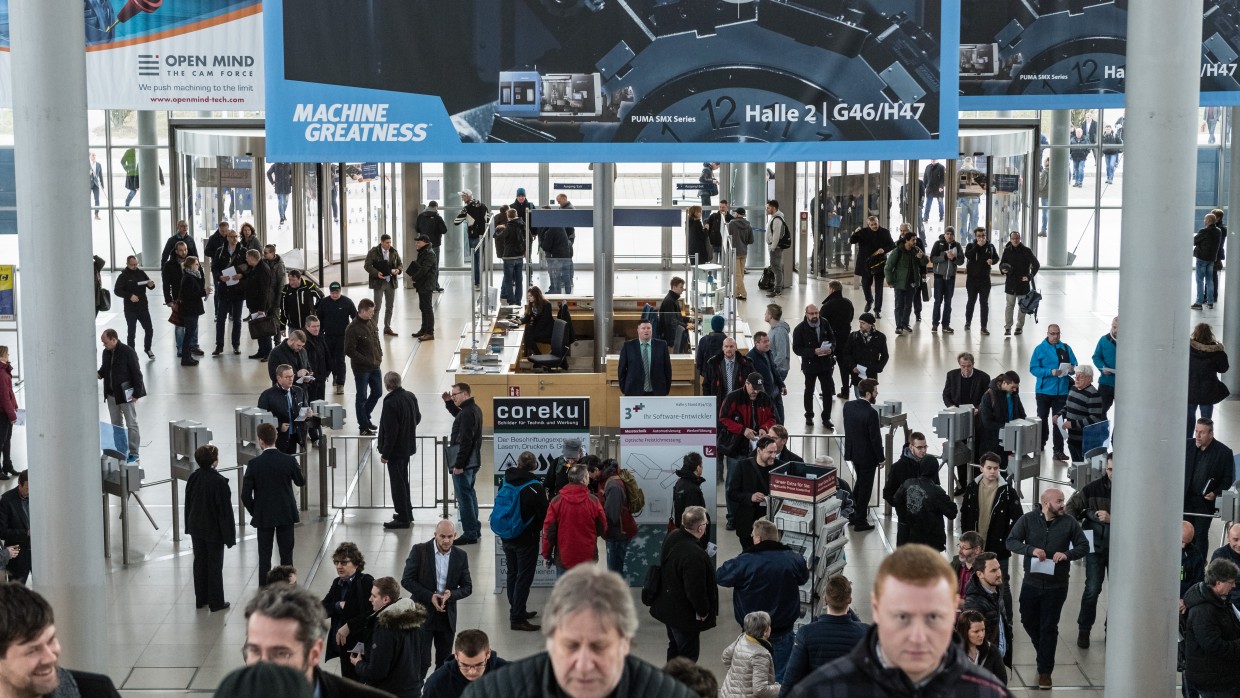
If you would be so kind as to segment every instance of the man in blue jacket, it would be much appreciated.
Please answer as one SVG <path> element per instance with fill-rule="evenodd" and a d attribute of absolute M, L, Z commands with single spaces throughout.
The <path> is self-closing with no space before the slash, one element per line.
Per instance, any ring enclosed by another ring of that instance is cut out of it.
<path fill-rule="evenodd" d="M 1056 323 L 1047 327 L 1047 338 L 1035 348 L 1030 360 L 1030 371 L 1036 380 L 1035 396 L 1038 416 L 1042 424 L 1042 445 L 1044 449 L 1050 431 L 1054 431 L 1054 461 L 1069 461 L 1065 452 L 1064 438 L 1060 430 L 1048 424 L 1048 416 L 1063 412 L 1072 383 L 1071 377 L 1078 362 L 1071 347 L 1060 341 L 1060 328 Z M 1060 368 L 1065 364 L 1069 365 L 1066 369 Z"/>
<path fill-rule="evenodd" d="M 810 573 L 805 558 L 798 552 L 779 542 L 780 532 L 770 520 L 760 519 L 753 524 L 753 547 L 721 565 L 717 574 L 717 581 L 720 586 L 734 588 L 733 601 L 735 618 L 740 626 L 747 614 L 754 611 L 766 611 L 771 616 L 771 631 L 770 638 L 776 680 L 780 680 L 792 651 L 794 625 L 800 614 L 799 587 L 809 580 Z"/>
<path fill-rule="evenodd" d="M 781 681 L 780 698 L 786 698 L 801 680 L 815 669 L 846 655 L 864 638 L 869 626 L 859 620 L 850 607 L 852 600 L 852 584 L 845 576 L 839 575 L 828 580 L 825 591 L 827 612 L 816 620 L 797 630 L 792 652 Z"/>
<path fill-rule="evenodd" d="M 1099 369 L 1098 391 L 1102 399 L 1104 413 L 1109 411 L 1115 399 L 1117 339 L 1118 329 L 1118 315 L 1111 322 L 1110 332 L 1099 339 L 1092 360 L 1095 366 Z"/>

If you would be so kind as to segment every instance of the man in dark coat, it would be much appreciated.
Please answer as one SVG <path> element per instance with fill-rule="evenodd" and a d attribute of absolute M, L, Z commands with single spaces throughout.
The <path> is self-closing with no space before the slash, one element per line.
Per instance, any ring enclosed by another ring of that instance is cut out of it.
<path fill-rule="evenodd" d="M 0 537 L 6 547 L 19 546 L 19 553 L 9 559 L 5 568 L 11 581 L 26 584 L 32 568 L 31 542 L 29 470 L 23 470 L 18 476 L 18 486 L 0 495 Z"/>
<path fill-rule="evenodd" d="M 742 387 L 747 376 L 754 370 L 752 360 L 739 352 L 735 339 L 725 336 L 720 346 L 720 351 L 705 361 L 703 395 L 714 395 L 717 400 L 716 407 L 721 407 L 724 399 L 732 392 Z"/>
<path fill-rule="evenodd" d="M 433 301 L 433 294 L 438 288 L 438 257 L 436 249 L 432 247 L 430 238 L 421 234 L 416 239 L 417 254 L 409 273 L 418 295 L 421 324 L 419 330 L 412 335 L 420 341 L 430 341 L 434 339 L 435 319 Z"/>
<path fill-rule="evenodd" d="M 669 344 L 669 351 L 673 353 L 680 353 L 682 347 L 687 347 L 687 322 L 681 310 L 681 298 L 685 290 L 686 281 L 680 277 L 673 277 L 670 283 L 669 290 L 658 307 L 659 337 Z M 675 339 L 676 327 L 681 327 L 686 329 L 680 342 L 673 346 Z"/>
<path fill-rule="evenodd" d="M 1005 589 L 1006 569 L 994 552 L 982 552 L 974 560 L 975 573 L 969 580 L 964 591 L 963 610 L 972 610 L 981 613 L 985 621 L 987 641 L 993 644 L 1003 657 L 1006 665 L 1011 666 L 1012 649 L 1014 637 L 1010 600 L 1010 594 L 1000 593 Z"/>
<path fill-rule="evenodd" d="M 384 375 L 384 386 L 388 392 L 384 399 L 376 443 L 382 462 L 387 465 L 395 512 L 393 519 L 383 525 L 385 530 L 410 528 L 413 520 L 409 478 L 409 459 L 417 450 L 417 429 L 421 416 L 416 396 L 403 388 L 400 373 L 389 372 Z"/>
<path fill-rule="evenodd" d="M 707 363 L 721 352 L 723 343 L 727 336 L 724 331 L 725 319 L 719 315 L 715 315 L 709 320 L 710 332 L 702 336 L 698 341 L 695 351 L 695 365 L 702 384 L 703 394 L 710 394 L 708 382 Z"/>
<path fill-rule="evenodd" d="M 851 386 L 855 386 L 866 377 L 877 380 L 890 358 L 886 335 L 877 329 L 875 316 L 867 311 L 858 318 L 858 330 L 852 332 L 846 340 L 844 353 L 840 358 L 841 363 L 846 364 Z M 847 388 L 845 384 L 844 397 L 848 397 Z"/>
<path fill-rule="evenodd" d="M 459 698 L 472 682 L 509 664 L 490 648 L 489 638 L 483 631 L 476 629 L 467 629 L 458 633 L 454 643 L 454 656 L 427 678 L 423 688 L 422 698 Z"/>
<path fill-rule="evenodd" d="M 808 304 L 803 321 L 794 328 L 792 335 L 792 352 L 801 358 L 801 370 L 805 379 L 803 402 L 806 426 L 814 426 L 814 390 L 815 382 L 819 384 L 822 407 L 821 420 L 827 429 L 834 430 L 831 416 L 835 395 L 833 376 L 835 363 L 836 337 L 829 323 L 820 317 L 819 309 L 815 304 Z"/>
<path fill-rule="evenodd" d="M 909 436 L 909 440 L 902 450 L 901 455 L 891 466 L 887 474 L 887 480 L 883 488 L 882 495 L 884 501 L 893 506 L 896 492 L 906 481 L 920 477 L 924 474 L 932 480 L 935 484 L 939 484 L 939 463 L 937 458 L 928 453 L 928 446 L 925 435 L 920 432 L 912 432 Z"/>
<path fill-rule="evenodd" d="M 326 338 L 322 333 L 321 320 L 316 316 L 312 315 L 307 318 L 305 330 L 306 341 L 305 349 L 309 362 L 309 370 L 315 379 L 308 385 L 308 396 L 311 402 L 325 399 L 327 381 L 330 375 L 330 358 L 329 349 Z M 312 432 L 311 437 L 317 441 L 317 435 Z"/>
<path fill-rule="evenodd" d="M 1193 524 L 1195 529 L 1194 544 L 1204 558 L 1209 552 L 1209 531 L 1216 508 L 1216 499 L 1234 483 L 1234 457 L 1231 449 L 1215 438 L 1212 419 L 1198 419 L 1193 436 L 1187 443 L 1185 469 L 1184 512 L 1190 514 L 1205 514 L 1211 516 L 1186 516 L 1185 520 Z"/>
<path fill-rule="evenodd" d="M 942 396 L 945 407 L 971 406 L 973 408 L 974 446 L 970 461 L 976 461 L 981 452 L 980 447 L 980 404 L 990 385 L 990 376 L 974 367 L 975 359 L 972 353 L 965 351 L 956 356 L 959 368 L 947 372 Z M 967 461 L 957 467 L 957 486 L 953 496 L 958 496 L 963 493 L 964 489 L 971 478 Z"/>
<path fill-rule="evenodd" d="M 531 585 L 535 577 L 541 533 L 549 504 L 546 488 L 534 473 L 539 465 L 533 452 L 525 451 L 518 456 L 516 464 L 504 471 L 504 483 L 501 487 L 517 488 L 519 515 L 526 527 L 514 537 L 501 540 L 507 566 L 506 593 L 510 605 L 509 620 L 511 629 L 530 632 L 541 629 L 528 621 L 537 614 L 526 610 Z"/>
<path fill-rule="evenodd" d="M 957 505 L 937 482 L 937 461 L 922 461 L 922 471 L 915 477 L 905 481 L 895 493 L 892 499 L 893 508 L 898 512 L 897 545 L 916 543 L 927 545 L 941 552 L 946 549 L 946 521 L 955 519 L 958 513 Z M 927 468 L 927 462 L 934 464 Z"/>
<path fill-rule="evenodd" d="M 399 698 L 420 698 L 426 667 L 421 663 L 423 639 L 419 630 L 427 618 L 427 609 L 409 598 L 399 598 L 400 588 L 393 577 L 384 577 L 374 581 L 370 598 L 374 613 L 368 620 L 364 654 L 352 654 L 341 661 L 352 661 L 357 677 L 365 684 L 390 693 Z"/>
<path fill-rule="evenodd" d="M 885 459 L 877 410 L 873 406 L 878 394 L 878 382 L 868 377 L 856 386 L 861 397 L 846 403 L 843 410 L 845 434 L 845 459 L 852 463 L 857 475 L 853 490 L 853 496 L 856 506 L 854 517 L 850 522 L 855 531 L 866 531 L 874 529 L 868 521 L 868 512 L 876 470 L 881 466 Z"/>
<path fill-rule="evenodd" d="M 917 633 L 916 652 L 907 627 L 909 616 L 925 617 L 933 614 L 950 619 L 955 617 L 958 599 L 954 574 L 940 554 L 925 546 L 913 544 L 899 547 L 883 560 L 876 575 L 872 597 L 874 625 L 858 645 L 846 656 L 818 669 L 800 682 L 790 695 L 794 698 L 825 698 L 839 696 L 949 696 L 955 698 L 1010 698 L 1011 694 L 999 680 L 966 656 L 961 644 L 953 639 L 954 623 L 946 622 L 933 624 L 933 630 Z"/>
<path fill-rule="evenodd" d="M 883 301 L 884 264 L 888 253 L 896 246 L 888 229 L 881 227 L 877 215 L 870 215 L 867 221 L 867 226 L 857 228 L 849 239 L 849 245 L 857 244 L 856 272 L 861 278 L 866 303 L 864 312 L 874 311 L 877 318 L 881 318 L 881 312 Z"/>
<path fill-rule="evenodd" d="M 668 640 L 667 658 L 684 657 L 696 662 L 700 654 L 700 632 L 715 627 L 719 609 L 714 564 L 701 545 L 710 524 L 705 507 L 689 506 L 683 512 L 679 527 L 668 534 L 663 543 L 660 556 L 661 574 L 659 593 L 650 608 L 651 616 L 666 625 Z"/>
<path fill-rule="evenodd" d="M 251 322 L 260 319 L 253 316 L 260 314 L 276 319 L 279 305 L 273 292 L 273 274 L 271 268 L 262 262 L 262 254 L 257 250 L 247 250 L 246 255 L 249 270 L 244 274 L 241 284 L 243 291 L 246 308 L 249 313 Z M 263 332 L 258 337 L 258 350 L 248 358 L 266 360 L 272 349 L 274 333 L 270 334 Z"/>
<path fill-rule="evenodd" d="M 847 353 L 848 340 L 852 331 L 851 327 L 854 316 L 854 307 L 851 301 L 843 295 L 843 287 L 840 281 L 833 280 L 828 283 L 829 293 L 820 305 L 820 314 L 827 322 L 837 340 L 838 345 L 837 350 L 842 356 Z M 849 377 L 850 367 L 846 366 L 846 362 L 838 361 L 841 382 L 838 397 L 847 399 L 848 395 L 847 390 L 850 384 Z"/>
<path fill-rule="evenodd" d="M 302 387 L 308 384 L 301 379 L 314 374 L 308 351 L 306 351 L 306 335 L 302 330 L 294 329 L 289 333 L 289 337 L 274 348 L 268 356 L 268 370 L 272 385 L 276 385 L 276 368 L 285 363 L 294 369 L 294 377 Z"/>
<path fill-rule="evenodd" d="M 1085 558 L 1086 581 L 1077 622 L 1079 630 L 1077 645 L 1085 650 L 1090 644 L 1090 631 L 1096 618 L 1098 600 L 1109 565 L 1109 536 L 1111 528 L 1111 496 L 1114 465 L 1113 454 L 1108 454 L 1104 476 L 1089 483 L 1074 493 L 1067 504 L 1066 514 L 1075 518 L 1081 523 L 1083 530 L 1092 533 L 1092 548 Z"/>
<path fill-rule="evenodd" d="M 444 519 L 437 524 L 433 539 L 413 546 L 406 561 L 401 584 L 411 595 L 413 599 L 429 611 L 429 619 L 420 627 L 423 638 L 421 665 L 424 669 L 430 665 L 430 649 L 433 642 L 435 653 L 435 668 L 441 667 L 451 655 L 457 620 L 457 602 L 471 595 L 473 590 L 468 558 L 464 550 L 454 546 L 455 530 L 451 521 Z M 436 560 L 441 557 L 447 557 L 447 570 L 441 583 L 437 570 Z"/>
<path fill-rule="evenodd" d="M 1009 236 L 1009 242 L 1003 249 L 1000 259 L 1000 272 L 1005 275 L 1006 306 L 1005 311 L 1005 336 L 1012 334 L 1013 316 L 1014 309 L 1020 311 L 1016 321 L 1015 335 L 1021 335 L 1026 314 L 1017 308 L 1017 301 L 1030 291 L 1033 278 L 1040 269 L 1040 264 L 1031 249 L 1021 243 L 1021 234 L 1017 231 L 1012 231 Z"/>
<path fill-rule="evenodd" d="M 293 565 L 294 526 L 299 520 L 298 506 L 292 490 L 293 485 L 303 488 L 305 481 L 295 458 L 275 449 L 277 431 L 275 426 L 264 423 L 257 427 L 257 437 L 262 452 L 246 465 L 242 489 L 242 502 L 251 517 L 250 525 L 257 529 L 258 545 L 258 579 L 260 588 L 266 585 L 273 549 L 273 540 L 278 547 L 281 565 Z"/>
<path fill-rule="evenodd" d="M 336 395 L 343 394 L 345 378 L 345 336 L 348 326 L 357 314 L 356 306 L 351 299 L 342 294 L 342 288 L 340 282 L 331 282 L 329 286 L 329 295 L 319 300 L 315 312 L 322 324 L 322 332 L 328 351 L 328 364 L 333 375 Z M 327 374 L 323 374 L 322 381 L 326 384 Z"/>
<path fill-rule="evenodd" d="M 852 585 L 849 579 L 840 574 L 827 581 L 824 595 L 827 610 L 813 622 L 805 625 L 796 631 L 791 655 L 780 682 L 780 698 L 786 698 L 803 678 L 814 670 L 847 655 L 866 636 L 869 626 L 859 620 L 850 607 L 852 600 Z"/>
<path fill-rule="evenodd" d="M 446 408 L 453 417 L 450 439 L 448 468 L 452 477 L 458 512 L 462 528 L 461 536 L 456 542 L 460 545 L 477 544 L 481 534 L 475 483 L 478 471 L 481 466 L 481 450 L 483 419 L 482 412 L 471 395 L 471 386 L 465 383 L 457 383 L 441 396 Z"/>
<path fill-rule="evenodd" d="M 767 507 L 766 503 L 770 493 L 770 471 L 776 464 L 777 443 L 773 436 L 763 436 L 758 438 L 754 456 L 738 462 L 732 481 L 726 486 L 726 496 L 733 509 L 735 530 L 743 551 L 753 546 L 752 535 L 753 523 L 767 514 Z"/>
<path fill-rule="evenodd" d="M 1008 562 L 1012 553 L 1006 548 L 1006 541 L 1012 527 L 1024 513 L 1017 490 L 1002 477 L 1001 467 L 1002 457 L 998 454 L 988 451 L 980 457 L 981 473 L 967 485 L 961 507 L 961 525 L 963 531 L 977 531 L 983 538 L 983 551 L 995 554 L 1003 570 L 1005 583 L 1009 577 Z M 1003 590 L 1010 610 L 1010 589 L 1005 585 Z"/>
<path fill-rule="evenodd" d="M 128 434 L 128 463 L 136 462 L 139 458 L 140 432 L 136 410 L 137 401 L 146 395 L 142 371 L 135 351 L 129 345 L 121 343 L 115 330 L 108 328 L 101 334 L 101 341 L 104 347 L 97 375 L 103 382 L 104 397 L 109 411 L 111 425 L 115 427 L 126 426 Z"/>
<path fill-rule="evenodd" d="M 1226 695 L 1234 692 L 1240 677 L 1240 621 L 1228 601 L 1229 595 L 1236 585 L 1240 568 L 1228 560 L 1214 560 L 1207 566 L 1204 580 L 1185 594 L 1184 637 L 1185 670 L 1183 676 L 1191 691 L 1207 695 Z"/>
<path fill-rule="evenodd" d="M 651 395 L 656 396 L 666 396 L 670 392 L 672 368 L 668 346 L 665 341 L 653 338 L 653 328 L 650 320 L 644 320 L 638 323 L 638 339 L 626 341 L 620 352 L 618 368 L 618 381 L 622 394 L 629 396 Z"/>
<path fill-rule="evenodd" d="M 276 367 L 276 385 L 265 390 L 259 397 L 257 407 L 271 413 L 278 421 L 278 433 L 275 445 L 278 450 L 287 454 L 296 454 L 304 443 L 309 408 L 304 389 L 294 384 L 295 378 L 293 367 L 287 364 L 282 364 Z"/>
<path fill-rule="evenodd" d="M 280 302 L 282 318 L 286 326 L 290 329 L 304 329 L 307 318 L 314 313 L 318 303 L 324 296 L 319 286 L 309 279 L 303 278 L 302 272 L 296 268 L 286 273 L 287 283 L 280 288 Z"/>
<path fill-rule="evenodd" d="M 209 607 L 212 613 L 230 608 L 224 597 L 222 572 L 224 549 L 235 545 L 237 529 L 228 479 L 217 471 L 218 461 L 218 448 L 209 444 L 198 447 L 194 456 L 198 467 L 190 476 L 185 487 L 185 533 L 191 537 L 194 555 L 193 572 L 196 608 Z"/>
<path fill-rule="evenodd" d="M 148 358 L 154 359 L 152 348 L 153 330 L 146 291 L 155 287 L 155 283 L 138 265 L 137 256 L 131 255 L 126 258 L 126 265 L 117 276 L 114 288 L 115 297 L 123 300 L 124 315 L 127 327 L 127 345 L 134 348 L 136 339 L 136 325 L 140 323 L 145 333 L 144 348 Z"/>

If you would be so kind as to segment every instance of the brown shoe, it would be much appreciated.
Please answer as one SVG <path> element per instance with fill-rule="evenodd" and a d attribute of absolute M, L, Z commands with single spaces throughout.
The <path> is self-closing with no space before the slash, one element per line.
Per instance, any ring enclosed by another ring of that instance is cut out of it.
<path fill-rule="evenodd" d="M 1041 690 L 1050 690 L 1053 688 L 1052 683 L 1051 674 L 1044 674 L 1038 673 L 1038 688 Z"/>
<path fill-rule="evenodd" d="M 433 333 L 429 333 L 418 336 L 418 340 L 421 342 L 430 341 L 434 341 L 435 337 Z"/>
<path fill-rule="evenodd" d="M 541 630 L 541 626 L 532 624 L 527 621 L 523 621 L 511 624 L 510 629 L 516 631 L 528 631 L 532 632 Z"/>
<path fill-rule="evenodd" d="M 389 336 L 398 336 L 396 332 L 394 332 L 390 327 L 384 329 L 384 335 Z"/>

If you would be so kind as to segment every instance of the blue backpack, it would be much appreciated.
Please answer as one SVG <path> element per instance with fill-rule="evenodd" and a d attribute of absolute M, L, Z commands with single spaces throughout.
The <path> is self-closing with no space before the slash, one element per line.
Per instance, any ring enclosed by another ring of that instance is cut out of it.
<path fill-rule="evenodd" d="M 531 479 L 517 488 L 506 481 L 502 484 L 496 495 L 490 518 L 490 527 L 493 533 L 504 540 L 510 540 L 516 538 L 532 523 L 532 519 L 526 520 L 521 519 L 520 502 L 520 492 L 529 486 L 536 483 L 537 479 Z"/>

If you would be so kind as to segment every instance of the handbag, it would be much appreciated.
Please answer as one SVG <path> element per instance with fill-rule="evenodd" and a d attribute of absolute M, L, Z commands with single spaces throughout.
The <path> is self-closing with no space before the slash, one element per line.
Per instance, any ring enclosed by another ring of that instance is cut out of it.
<path fill-rule="evenodd" d="M 261 318 L 251 319 L 249 323 L 249 333 L 252 339 L 259 339 L 267 337 L 274 336 L 276 332 L 276 324 L 273 316 L 268 315 Z"/>
<path fill-rule="evenodd" d="M 107 289 L 99 288 L 96 291 L 96 312 L 109 312 L 112 304 L 112 297 L 110 292 Z"/>
<path fill-rule="evenodd" d="M 647 570 L 645 581 L 641 593 L 641 601 L 646 606 L 652 606 L 657 599 L 661 591 L 661 565 L 650 565 Z"/>
<path fill-rule="evenodd" d="M 181 316 L 180 305 L 180 300 L 179 299 L 172 301 L 170 314 L 168 321 L 175 326 L 181 327 L 184 326 L 184 322 Z"/>

